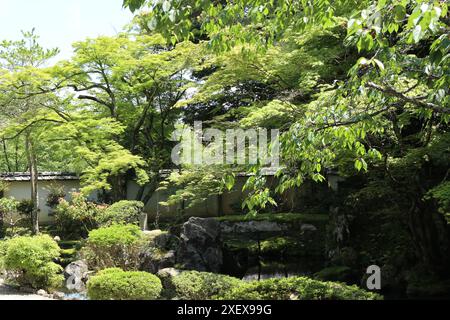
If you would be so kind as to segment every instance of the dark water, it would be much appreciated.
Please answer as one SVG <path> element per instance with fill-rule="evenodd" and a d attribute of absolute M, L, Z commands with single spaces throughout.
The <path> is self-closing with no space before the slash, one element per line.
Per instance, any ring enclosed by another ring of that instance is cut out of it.
<path fill-rule="evenodd" d="M 276 261 L 270 261 L 262 262 L 258 265 L 252 267 L 248 269 L 243 278 L 243 280 L 261 280 L 273 278 L 282 278 L 298 276 L 312 276 L 316 272 L 320 271 L 323 267 L 323 263 L 320 261 L 312 259 L 307 259 L 306 261 L 292 262 L 281 263 Z"/>

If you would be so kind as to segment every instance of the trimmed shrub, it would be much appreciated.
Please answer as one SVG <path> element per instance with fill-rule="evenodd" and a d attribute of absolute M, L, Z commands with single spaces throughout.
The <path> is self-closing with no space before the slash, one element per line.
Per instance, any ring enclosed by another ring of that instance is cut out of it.
<path fill-rule="evenodd" d="M 0 198 L 0 238 L 11 238 L 17 236 L 22 236 L 31 235 L 31 213 L 23 210 L 23 205 L 27 203 L 27 201 L 19 201 L 13 198 Z"/>
<path fill-rule="evenodd" d="M 93 300 L 154 300 L 159 298 L 162 290 L 162 285 L 160 279 L 156 276 L 149 273 L 137 271 L 124 271 L 118 268 L 112 268 L 100 271 L 97 275 L 91 277 L 87 284 L 88 294 L 89 298 Z"/>
<path fill-rule="evenodd" d="M 106 207 L 94 203 L 87 200 L 82 194 L 76 193 L 72 193 L 72 198 L 70 202 L 64 199 L 60 199 L 59 203 L 56 207 L 54 213 L 57 230 L 59 234 L 65 238 L 79 239 L 79 238 L 87 236 L 90 230 L 97 228 L 97 217 L 102 214 Z"/>
<path fill-rule="evenodd" d="M 49 192 L 47 196 L 46 205 L 51 208 L 56 208 L 60 202 L 61 200 L 65 198 L 67 194 L 66 193 L 63 185 L 55 184 L 53 184 L 48 187 Z"/>
<path fill-rule="evenodd" d="M 213 296 L 225 294 L 227 292 L 240 285 L 241 281 L 239 279 L 224 275 L 211 273 L 194 271 L 186 271 L 173 278 L 172 285 L 175 291 L 175 296 L 180 299 L 187 300 L 207 300 L 212 298 Z"/>
<path fill-rule="evenodd" d="M 139 255 L 142 244 L 143 235 L 139 227 L 132 225 L 124 225 L 116 224 L 109 227 L 105 227 L 94 230 L 90 232 L 85 246 L 81 251 L 81 256 L 86 260 L 91 268 L 98 270 L 109 268 L 118 267 L 125 270 L 132 270 L 137 269 L 139 262 Z"/>
<path fill-rule="evenodd" d="M 139 225 L 141 214 L 143 213 L 144 205 L 141 201 L 131 201 L 123 200 L 113 204 L 101 213 L 98 218 L 98 224 L 101 226 L 108 226 L 116 223 L 121 224 L 132 224 Z"/>
<path fill-rule="evenodd" d="M 341 283 L 333 282 L 324 282 L 304 277 L 291 277 L 293 278 L 271 279 L 260 281 L 243 282 L 238 286 L 233 287 L 231 290 L 223 291 L 222 294 L 217 295 L 213 298 L 223 300 L 379 300 L 383 297 L 375 293 L 366 291 L 356 286 L 349 286 Z"/>
<path fill-rule="evenodd" d="M 32 237 L 27 236 L 14 238 L 3 242 L 0 250 L 0 254 L 1 265 L 7 273 L 7 279 L 16 282 L 21 285 L 28 285 L 34 288 L 41 289 L 45 289 L 49 290 L 58 288 L 63 283 L 62 267 L 52 261 L 56 260 L 60 255 L 60 249 L 57 243 L 48 235 L 41 235 Z"/>
<path fill-rule="evenodd" d="M 7 246 L 6 241 L 0 241 L 0 275 L 6 271 L 5 268 L 5 264 L 4 257 L 6 256 L 7 250 Z"/>

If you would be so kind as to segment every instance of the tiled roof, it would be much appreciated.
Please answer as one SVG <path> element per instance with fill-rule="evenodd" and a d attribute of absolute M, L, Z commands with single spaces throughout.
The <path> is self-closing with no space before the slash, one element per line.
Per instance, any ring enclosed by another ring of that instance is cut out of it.
<path fill-rule="evenodd" d="M 56 172 L 39 172 L 38 180 L 42 181 L 65 180 L 79 180 L 79 176 L 74 173 Z M 0 181 L 30 181 L 30 173 L 18 172 L 12 173 L 0 173 Z"/>

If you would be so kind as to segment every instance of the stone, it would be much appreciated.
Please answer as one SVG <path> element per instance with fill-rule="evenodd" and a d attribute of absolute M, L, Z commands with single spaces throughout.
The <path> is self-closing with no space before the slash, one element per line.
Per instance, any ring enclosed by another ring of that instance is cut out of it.
<path fill-rule="evenodd" d="M 220 223 L 220 228 L 222 233 L 236 234 L 237 233 L 247 233 L 268 232 L 279 232 L 287 230 L 288 226 L 284 224 L 272 221 L 256 221 L 236 222 L 224 221 Z"/>
<path fill-rule="evenodd" d="M 79 292 L 84 292 L 86 289 L 85 283 L 87 282 L 87 278 L 89 274 L 88 266 L 83 260 L 79 260 L 71 263 L 64 269 L 64 276 L 66 280 L 66 286 L 68 290 Z"/>
<path fill-rule="evenodd" d="M 185 223 L 184 223 L 181 231 L 179 248 L 177 252 L 177 263 L 181 265 L 184 269 L 219 273 L 223 262 L 220 224 L 215 218 L 204 218 L 192 217 Z"/>
<path fill-rule="evenodd" d="M 48 296 L 48 294 L 45 290 L 41 289 L 37 291 L 36 294 L 41 296 L 46 297 Z"/>
<path fill-rule="evenodd" d="M 178 269 L 172 268 L 165 268 L 163 269 L 162 269 L 157 272 L 157 276 L 160 278 L 163 288 L 162 296 L 167 299 L 173 299 L 176 295 L 176 290 L 173 281 L 174 278 L 182 273 L 182 271 Z"/>
<path fill-rule="evenodd" d="M 62 292 L 54 292 L 52 296 L 54 298 L 52 299 L 59 300 L 64 300 L 65 296 L 66 295 Z"/>
<path fill-rule="evenodd" d="M 301 232 L 313 232 L 317 231 L 317 229 L 314 225 L 308 224 L 302 224 L 300 228 L 301 230 Z"/>
<path fill-rule="evenodd" d="M 26 286 L 22 286 L 18 289 L 22 292 L 26 293 L 35 294 L 36 292 L 36 290 L 34 288 Z"/>
<path fill-rule="evenodd" d="M 173 250 L 177 248 L 179 241 L 178 237 L 168 232 L 166 232 L 159 230 L 154 230 L 150 231 L 145 231 L 143 232 L 146 240 L 148 241 L 148 246 L 151 247 L 156 247 L 160 249 L 168 251 L 169 250 Z"/>
<path fill-rule="evenodd" d="M 165 252 L 157 248 L 153 247 L 149 247 L 148 249 L 141 253 L 140 258 L 140 263 L 139 270 L 144 271 L 151 273 L 157 273 L 161 269 L 172 267 L 176 264 L 176 251 L 172 250 Z"/>
<path fill-rule="evenodd" d="M 299 300 L 299 295 L 294 293 L 290 295 L 289 300 Z"/>
<path fill-rule="evenodd" d="M 176 250 L 179 244 L 179 239 L 175 236 L 169 233 L 166 232 L 159 235 L 154 238 L 154 245 L 159 248 L 166 250 Z"/>
<path fill-rule="evenodd" d="M 139 267 L 140 270 L 152 273 L 157 273 L 161 269 L 175 266 L 176 260 L 176 251 L 178 247 L 179 241 L 177 237 L 167 232 L 164 232 L 160 230 L 144 231 L 144 233 L 148 242 L 146 246 L 144 246 L 139 255 L 140 260 Z"/>
<path fill-rule="evenodd" d="M 143 231 L 144 236 L 149 239 L 152 239 L 162 234 L 163 232 L 163 231 L 159 229 L 154 229 L 156 230 L 149 230 Z"/>
<path fill-rule="evenodd" d="M 55 236 L 53 239 L 54 241 L 59 242 L 61 241 L 61 238 L 59 236 Z"/>

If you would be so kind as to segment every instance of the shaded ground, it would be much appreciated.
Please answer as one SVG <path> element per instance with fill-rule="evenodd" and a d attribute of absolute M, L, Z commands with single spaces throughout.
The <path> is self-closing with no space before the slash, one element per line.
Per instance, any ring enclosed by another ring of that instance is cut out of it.
<path fill-rule="evenodd" d="M 34 294 L 28 294 L 21 292 L 18 291 L 4 284 L 3 285 L 3 280 L 0 279 L 0 300 L 53 300 L 48 298 L 47 298 Z"/>

